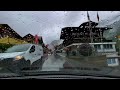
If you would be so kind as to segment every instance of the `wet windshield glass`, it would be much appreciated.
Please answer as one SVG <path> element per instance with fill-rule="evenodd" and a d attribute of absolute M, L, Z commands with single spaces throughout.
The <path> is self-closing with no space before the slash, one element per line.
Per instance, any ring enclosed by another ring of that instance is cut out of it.
<path fill-rule="evenodd" d="M 45 72 L 56 72 L 66 73 L 71 74 L 69 73 L 88 75 L 100 75 L 104 76 L 107 75 L 116 76 L 120 76 L 120 30 L 119 32 L 120 26 L 120 11 L 0 11 L 0 22 L 4 24 L 0 24 L 0 76 L 4 73 L 12 73 L 20 75 L 27 75 Z M 24 54 L 23 52 L 29 49 L 29 51 Z M 34 45 L 30 48 L 30 44 Z"/>

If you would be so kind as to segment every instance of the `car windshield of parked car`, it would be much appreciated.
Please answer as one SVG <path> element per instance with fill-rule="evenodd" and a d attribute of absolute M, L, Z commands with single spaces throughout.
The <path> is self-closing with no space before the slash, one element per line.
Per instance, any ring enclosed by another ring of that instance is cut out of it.
<path fill-rule="evenodd" d="M 32 45 L 27 44 L 25 45 L 17 45 L 9 48 L 4 52 L 7 53 L 11 53 L 18 52 L 22 52 L 27 51 L 30 47 Z"/>

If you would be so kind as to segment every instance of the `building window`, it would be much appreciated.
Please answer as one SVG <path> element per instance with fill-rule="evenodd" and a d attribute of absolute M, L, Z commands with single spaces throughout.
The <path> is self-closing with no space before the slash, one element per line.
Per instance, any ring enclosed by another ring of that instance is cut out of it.
<path fill-rule="evenodd" d="M 94 45 L 94 48 L 97 49 L 101 49 L 100 45 Z"/>
<path fill-rule="evenodd" d="M 116 62 L 115 58 L 111 59 L 107 59 L 107 63 L 110 64 L 116 64 Z"/>
<path fill-rule="evenodd" d="M 102 46 L 105 48 L 103 49 L 113 49 L 112 44 L 106 44 Z"/>

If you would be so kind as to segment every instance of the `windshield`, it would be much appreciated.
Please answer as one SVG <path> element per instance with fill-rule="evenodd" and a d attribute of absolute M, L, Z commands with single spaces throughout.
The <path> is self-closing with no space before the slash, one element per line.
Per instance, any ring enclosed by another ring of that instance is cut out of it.
<path fill-rule="evenodd" d="M 4 52 L 7 53 L 20 52 L 22 52 L 27 51 L 30 47 L 32 45 L 27 44 L 25 45 L 16 45 L 10 48 L 9 48 Z"/>
<path fill-rule="evenodd" d="M 28 75 L 32 74 L 36 75 L 36 73 L 46 73 L 51 74 L 49 73 L 57 74 L 55 73 L 69 74 L 95 75 L 108 76 L 106 75 L 115 76 L 120 76 L 120 30 L 119 32 L 120 26 L 120 11 L 0 11 L 0 21 L 4 24 L 0 24 L 0 76 L 4 73 L 8 73 L 8 74 L 12 73 L 20 75 Z M 28 49 L 30 50 L 23 55 L 21 55 L 21 52 L 27 51 Z M 12 59 L 9 57 L 14 57 Z"/>

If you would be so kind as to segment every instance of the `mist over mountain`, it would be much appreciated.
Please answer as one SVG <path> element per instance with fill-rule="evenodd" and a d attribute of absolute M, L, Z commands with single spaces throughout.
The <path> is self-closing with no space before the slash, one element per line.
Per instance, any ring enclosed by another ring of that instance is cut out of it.
<path fill-rule="evenodd" d="M 117 18 L 113 18 L 113 20 L 109 21 L 111 23 L 105 26 L 109 27 L 113 28 L 105 32 L 104 36 L 109 39 L 111 39 L 115 37 L 116 35 L 120 35 L 120 17 L 115 17 Z"/>
<path fill-rule="evenodd" d="M 116 13 L 116 14 L 107 18 L 100 21 L 98 25 L 98 27 L 109 27 L 113 29 L 106 30 L 104 33 L 104 37 L 107 39 L 113 39 L 116 35 L 120 35 L 120 13 Z"/>

